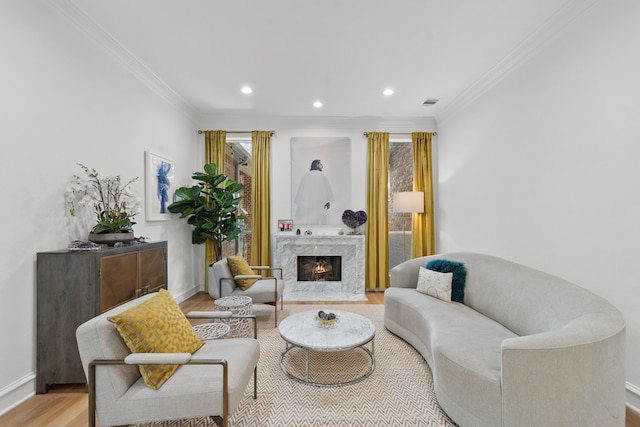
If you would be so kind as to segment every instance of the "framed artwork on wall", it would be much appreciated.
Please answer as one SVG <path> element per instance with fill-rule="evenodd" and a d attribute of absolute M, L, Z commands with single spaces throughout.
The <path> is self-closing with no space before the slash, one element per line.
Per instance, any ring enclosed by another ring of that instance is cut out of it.
<path fill-rule="evenodd" d="M 175 166 L 173 161 L 147 151 L 145 153 L 146 162 L 145 173 L 145 217 L 147 221 L 158 221 L 174 219 L 176 215 L 170 214 L 167 208 L 172 202 L 175 185 L 174 181 L 175 173 Z"/>
<path fill-rule="evenodd" d="M 342 224 L 341 216 L 343 211 L 350 208 L 351 198 L 351 152 L 350 139 L 346 137 L 293 137 L 291 141 L 291 179 L 292 190 L 291 201 L 293 222 L 297 225 L 338 225 Z"/>

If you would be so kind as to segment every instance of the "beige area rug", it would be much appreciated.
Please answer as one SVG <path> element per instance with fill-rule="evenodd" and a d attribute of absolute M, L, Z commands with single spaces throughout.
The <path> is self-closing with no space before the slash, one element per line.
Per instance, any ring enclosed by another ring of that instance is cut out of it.
<path fill-rule="evenodd" d="M 383 323 L 384 306 L 380 305 L 357 304 L 313 305 L 287 305 L 279 314 L 280 320 L 295 312 L 310 310 L 345 310 L 360 314 L 370 319 L 376 326 L 375 345 L 375 371 L 367 378 L 355 384 L 341 387 L 315 387 L 299 383 L 284 375 L 279 364 L 279 356 L 286 346 L 273 323 L 273 307 L 262 309 L 256 305 L 256 313 L 259 317 L 258 336 L 261 346 L 261 355 L 258 367 L 258 397 L 255 401 L 252 396 L 253 387 L 251 382 L 239 407 L 230 419 L 230 427 L 370 427 L 409 426 L 454 427 L 455 425 L 440 408 L 435 398 L 431 371 L 422 357 L 407 343 L 386 330 Z M 315 359 L 311 359 L 311 366 L 319 366 L 318 372 L 311 371 L 312 379 L 321 381 L 334 380 L 341 375 L 358 376 L 369 361 L 362 349 L 336 353 L 316 353 Z M 207 418 L 159 423 L 146 423 L 139 427 L 215 427 L 216 423 Z M 303 365 L 304 357 L 293 350 L 287 355 L 288 366 L 296 364 L 296 359 Z M 345 372 L 344 366 L 352 366 Z"/>

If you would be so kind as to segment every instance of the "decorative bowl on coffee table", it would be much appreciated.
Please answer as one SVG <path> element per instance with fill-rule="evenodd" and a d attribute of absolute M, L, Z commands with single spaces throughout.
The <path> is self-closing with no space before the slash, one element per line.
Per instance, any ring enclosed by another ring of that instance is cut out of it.
<path fill-rule="evenodd" d="M 339 316 L 333 313 L 325 313 L 324 311 L 320 311 L 319 313 L 315 315 L 314 320 L 319 323 L 322 327 L 326 328 L 330 328 L 336 325 L 340 320 Z"/>

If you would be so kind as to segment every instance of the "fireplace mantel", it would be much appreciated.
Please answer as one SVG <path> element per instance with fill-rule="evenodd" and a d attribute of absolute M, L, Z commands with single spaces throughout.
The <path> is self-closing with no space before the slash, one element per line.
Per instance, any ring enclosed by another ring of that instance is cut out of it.
<path fill-rule="evenodd" d="M 277 234 L 275 238 L 274 266 L 282 267 L 285 284 L 284 299 L 290 301 L 310 301 L 314 300 L 329 301 L 366 301 L 365 289 L 364 258 L 364 235 L 297 235 Z M 297 256 L 330 255 L 342 257 L 342 280 L 338 282 L 320 281 L 321 282 L 297 281 Z"/>

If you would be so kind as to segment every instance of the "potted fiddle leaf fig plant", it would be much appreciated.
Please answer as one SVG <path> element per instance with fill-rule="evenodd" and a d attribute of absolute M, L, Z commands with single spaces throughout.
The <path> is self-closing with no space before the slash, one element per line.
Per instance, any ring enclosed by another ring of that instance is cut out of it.
<path fill-rule="evenodd" d="M 240 234 L 242 222 L 246 216 L 237 214 L 238 206 L 241 199 L 237 194 L 242 190 L 243 185 L 218 172 L 216 163 L 209 163 L 204 165 L 204 172 L 195 172 L 191 177 L 199 183 L 190 187 L 179 187 L 175 193 L 177 200 L 168 206 L 169 212 L 179 214 L 181 218 L 187 218 L 187 222 L 193 226 L 192 235 L 192 244 L 204 244 L 207 239 L 212 239 L 216 248 L 217 257 L 221 258 L 221 248 L 224 241 L 236 240 Z"/>

